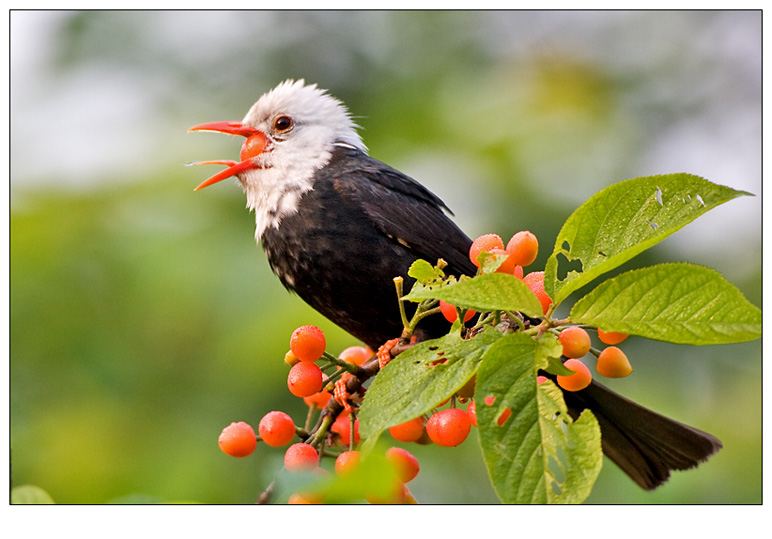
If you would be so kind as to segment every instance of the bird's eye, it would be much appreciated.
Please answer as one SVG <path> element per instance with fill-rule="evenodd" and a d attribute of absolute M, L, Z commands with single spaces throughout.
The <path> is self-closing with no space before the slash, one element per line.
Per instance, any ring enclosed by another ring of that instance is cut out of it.
<path fill-rule="evenodd" d="M 288 116 L 284 115 L 278 117 L 274 120 L 273 127 L 275 131 L 279 133 L 283 133 L 288 131 L 292 128 L 294 124 L 292 118 Z"/>

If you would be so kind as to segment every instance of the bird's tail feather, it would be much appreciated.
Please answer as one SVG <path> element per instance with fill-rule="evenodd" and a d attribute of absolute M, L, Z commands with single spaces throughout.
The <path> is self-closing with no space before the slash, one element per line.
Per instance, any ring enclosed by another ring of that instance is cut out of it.
<path fill-rule="evenodd" d="M 652 490 L 667 481 L 671 471 L 689 469 L 708 459 L 722 447 L 722 443 L 714 436 L 656 413 L 625 398 L 593 380 L 590 386 L 578 392 L 563 392 L 570 415 L 575 418 L 585 409 L 590 409 L 600 424 L 603 452 L 641 487 L 647 490 Z"/>

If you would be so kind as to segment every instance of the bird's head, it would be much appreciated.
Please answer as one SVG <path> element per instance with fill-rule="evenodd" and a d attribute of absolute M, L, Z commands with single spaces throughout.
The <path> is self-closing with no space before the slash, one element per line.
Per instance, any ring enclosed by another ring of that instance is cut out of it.
<path fill-rule="evenodd" d="M 346 145 L 366 150 L 346 107 L 339 101 L 314 85 L 305 85 L 303 80 L 287 80 L 262 96 L 251 108 L 242 121 L 225 121 L 206 123 L 194 126 L 188 131 L 211 131 L 247 137 L 240 152 L 240 161 L 223 160 L 199 162 L 191 164 L 219 164 L 229 167 L 200 184 L 196 190 L 213 184 L 229 177 L 236 176 L 249 197 L 251 191 L 263 191 L 280 182 L 292 184 L 308 178 L 314 170 L 322 167 L 330 160 L 330 153 L 335 145 Z"/>

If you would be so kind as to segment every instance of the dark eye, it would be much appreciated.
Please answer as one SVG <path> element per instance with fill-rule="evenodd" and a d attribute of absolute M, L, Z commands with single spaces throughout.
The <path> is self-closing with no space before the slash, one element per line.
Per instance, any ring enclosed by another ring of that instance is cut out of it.
<path fill-rule="evenodd" d="M 281 133 L 285 132 L 289 130 L 293 127 L 293 121 L 291 117 L 287 116 L 279 116 L 274 120 L 273 127 L 276 132 Z"/>

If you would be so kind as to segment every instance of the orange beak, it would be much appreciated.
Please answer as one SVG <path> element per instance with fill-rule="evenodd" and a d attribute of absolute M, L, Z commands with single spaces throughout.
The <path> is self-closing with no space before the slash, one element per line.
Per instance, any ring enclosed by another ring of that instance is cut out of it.
<path fill-rule="evenodd" d="M 255 158 L 265 152 L 268 145 L 268 138 L 262 131 L 237 121 L 220 121 L 201 124 L 192 127 L 187 131 L 210 131 L 247 137 L 241 149 L 241 162 L 228 160 L 206 161 L 190 163 L 188 165 L 220 164 L 229 167 L 209 178 L 196 187 L 196 191 L 225 179 L 246 171 L 260 167 L 256 162 Z"/>

